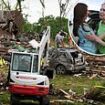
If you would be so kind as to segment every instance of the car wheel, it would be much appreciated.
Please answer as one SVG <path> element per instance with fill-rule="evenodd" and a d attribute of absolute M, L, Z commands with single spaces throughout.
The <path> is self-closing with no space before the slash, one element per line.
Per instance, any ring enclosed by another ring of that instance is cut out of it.
<path fill-rule="evenodd" d="M 56 74 L 65 74 L 66 73 L 66 69 L 64 65 L 58 65 L 56 68 Z"/>
<path fill-rule="evenodd" d="M 39 105 L 50 105 L 50 101 L 48 97 L 46 96 L 42 97 L 39 99 Z"/>
<path fill-rule="evenodd" d="M 13 94 L 11 94 L 10 101 L 10 105 L 17 105 L 18 104 L 19 105 L 19 101 L 15 95 Z"/>

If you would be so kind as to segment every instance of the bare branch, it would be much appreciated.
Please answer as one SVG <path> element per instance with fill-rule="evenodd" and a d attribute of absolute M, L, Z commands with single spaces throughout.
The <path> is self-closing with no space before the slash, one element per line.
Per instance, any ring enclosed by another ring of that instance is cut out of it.
<path fill-rule="evenodd" d="M 71 4 L 68 8 L 68 10 L 66 10 L 65 15 L 67 15 L 72 8 L 79 0 L 75 0 L 75 2 Z"/>
<path fill-rule="evenodd" d="M 66 11 L 68 7 L 70 0 L 66 0 L 64 11 L 63 16 L 64 17 L 66 13 Z"/>
<path fill-rule="evenodd" d="M 3 0 L 2 0 L 2 2 L 6 9 L 7 8 L 9 11 L 10 9 L 9 1 L 8 4 Z"/>
<path fill-rule="evenodd" d="M 44 0 L 40 0 L 40 4 L 41 3 L 43 8 L 45 8 Z"/>
<path fill-rule="evenodd" d="M 17 1 L 15 8 L 16 11 L 18 8 L 18 3 Z"/>
<path fill-rule="evenodd" d="M 17 4 L 18 2 L 20 13 L 22 11 L 21 4 L 21 0 L 17 0 Z"/>
<path fill-rule="evenodd" d="M 9 1 L 8 2 L 8 10 L 11 10 L 11 7 Z"/>

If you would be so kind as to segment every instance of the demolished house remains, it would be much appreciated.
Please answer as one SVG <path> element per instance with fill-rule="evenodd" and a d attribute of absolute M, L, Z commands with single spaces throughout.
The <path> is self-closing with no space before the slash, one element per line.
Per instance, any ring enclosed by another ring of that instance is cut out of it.
<path fill-rule="evenodd" d="M 13 32 L 17 30 L 17 32 L 22 32 L 23 17 L 21 13 L 20 12 L 16 10 L 12 11 L 2 11 L 1 9 L 0 13 L 3 15 L 0 15 L 0 41 L 2 41 L 4 39 L 8 39 L 9 40 L 13 38 L 12 33 L 16 34 L 16 31 L 15 33 Z"/>

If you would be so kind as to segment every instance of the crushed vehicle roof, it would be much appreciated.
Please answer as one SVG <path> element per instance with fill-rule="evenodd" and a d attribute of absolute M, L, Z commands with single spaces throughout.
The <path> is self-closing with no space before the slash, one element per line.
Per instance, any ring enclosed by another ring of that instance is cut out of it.
<path fill-rule="evenodd" d="M 79 51 L 77 49 L 71 48 L 57 48 L 57 50 L 61 51 L 65 51 L 72 52 Z"/>

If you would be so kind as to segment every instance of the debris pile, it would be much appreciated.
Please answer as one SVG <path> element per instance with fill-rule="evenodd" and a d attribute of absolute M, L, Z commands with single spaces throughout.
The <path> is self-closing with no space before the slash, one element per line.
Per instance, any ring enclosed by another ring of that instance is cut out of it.
<path fill-rule="evenodd" d="M 83 94 L 79 95 L 75 92 L 72 90 L 70 89 L 67 93 L 65 90 L 61 89 L 57 90 L 58 93 L 56 94 L 57 98 L 52 100 L 51 103 L 58 103 L 56 102 L 61 103 L 70 103 L 71 105 L 75 103 L 86 103 L 90 104 L 94 105 L 92 104 L 98 105 L 103 102 L 105 102 L 105 87 L 103 86 L 96 86 L 88 90 L 85 90 L 84 88 L 83 92 L 84 90 Z"/>
<path fill-rule="evenodd" d="M 86 99 L 90 99 L 96 101 L 98 101 L 105 102 L 105 87 L 103 86 L 96 86 L 94 87 L 87 92 L 84 96 Z"/>
<path fill-rule="evenodd" d="M 85 58 L 87 62 L 91 65 L 95 66 L 96 64 L 96 66 L 99 65 L 104 65 L 105 59 L 105 55 L 101 56 L 97 56 L 89 55 L 85 53 L 84 54 Z"/>
<path fill-rule="evenodd" d="M 3 65 L 4 66 L 0 65 L 0 92 L 4 87 L 5 82 L 6 84 L 8 71 L 8 66 L 6 64 L 5 66 Z"/>

